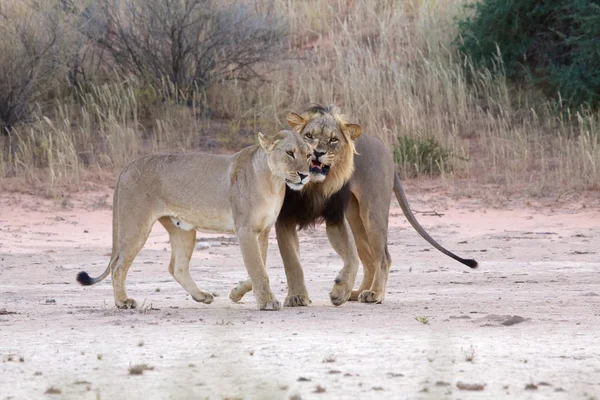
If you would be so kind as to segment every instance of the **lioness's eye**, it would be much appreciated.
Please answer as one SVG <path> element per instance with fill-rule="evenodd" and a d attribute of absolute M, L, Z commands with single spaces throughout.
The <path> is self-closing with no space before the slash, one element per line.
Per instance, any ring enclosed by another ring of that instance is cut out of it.
<path fill-rule="evenodd" d="M 294 159 L 295 158 L 294 153 L 293 151 L 286 151 L 286 154 L 292 158 Z"/>
<path fill-rule="evenodd" d="M 306 132 L 305 137 L 309 139 L 313 139 L 313 135 L 309 133 L 307 133 Z"/>
<path fill-rule="evenodd" d="M 331 138 L 330 141 L 330 143 L 337 143 L 339 140 L 338 139 L 334 137 L 335 138 Z"/>

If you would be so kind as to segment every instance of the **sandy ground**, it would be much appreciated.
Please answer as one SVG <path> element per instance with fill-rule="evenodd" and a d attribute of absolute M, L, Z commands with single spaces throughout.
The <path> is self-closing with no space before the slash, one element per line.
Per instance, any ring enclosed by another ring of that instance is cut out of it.
<path fill-rule="evenodd" d="M 0 194 L 0 399 L 70 398 L 93 399 L 243 398 L 248 399 L 367 399 L 371 398 L 418 399 L 587 399 L 600 398 L 600 203 L 579 199 L 544 206 L 536 204 L 505 209 L 486 207 L 474 200 L 449 201 L 441 194 L 408 191 L 415 210 L 434 210 L 443 216 L 418 214 L 420 221 L 438 241 L 463 256 L 479 259 L 481 268 L 473 272 L 430 248 L 410 227 L 394 202 L 388 239 L 393 262 L 386 300 L 380 305 L 348 303 L 336 308 L 329 303 L 328 293 L 341 263 L 326 240 L 323 227 L 301 235 L 302 258 L 313 303 L 308 307 L 271 312 L 257 312 L 252 294 L 242 304 L 232 304 L 227 295 L 232 286 L 247 275 L 235 240 L 199 233 L 198 237 L 212 246 L 194 253 L 191 273 L 200 286 L 219 295 L 212 305 L 196 304 L 168 273 L 169 247 L 166 234 L 159 223 L 129 273 L 129 294 L 144 305 L 136 311 L 115 310 L 110 279 L 88 289 L 75 284 L 75 274 L 82 269 L 97 277 L 106 267 L 110 248 L 111 215 L 109 194 L 90 193 L 56 202 L 15 194 Z M 268 265 L 273 290 L 283 302 L 287 290 L 282 263 L 272 234 Z M 128 368 L 141 363 L 154 369 L 132 376 Z M 473 384 L 483 385 L 481 391 L 464 390 Z"/>

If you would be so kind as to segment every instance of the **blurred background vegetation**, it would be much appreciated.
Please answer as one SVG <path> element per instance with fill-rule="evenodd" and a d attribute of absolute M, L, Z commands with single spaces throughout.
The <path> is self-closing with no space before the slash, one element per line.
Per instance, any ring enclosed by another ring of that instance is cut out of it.
<path fill-rule="evenodd" d="M 300 110 L 307 102 L 335 103 L 368 133 L 379 137 L 389 145 L 404 179 L 440 176 L 442 183 L 467 195 L 488 189 L 493 193 L 541 196 L 573 190 L 600 190 L 600 135 L 598 126 L 600 45 L 600 10 L 594 1 L 472 0 L 222 0 L 3 0 L 0 4 L 0 188 L 7 190 L 35 190 L 50 195 L 66 190 L 85 189 L 89 182 L 113 182 L 116 171 L 135 157 L 149 152 L 203 150 L 228 153 L 254 142 L 257 130 L 270 134 L 285 126 L 285 114 Z"/>

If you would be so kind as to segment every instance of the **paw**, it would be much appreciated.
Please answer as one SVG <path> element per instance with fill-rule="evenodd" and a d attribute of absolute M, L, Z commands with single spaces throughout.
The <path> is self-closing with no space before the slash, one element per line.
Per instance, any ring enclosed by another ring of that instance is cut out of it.
<path fill-rule="evenodd" d="M 117 307 L 117 308 L 124 309 L 133 309 L 137 308 L 137 303 L 134 299 L 128 298 L 127 298 L 123 300 L 117 300 L 115 303 Z"/>
<path fill-rule="evenodd" d="M 370 290 L 365 290 L 361 292 L 359 296 L 358 301 L 364 303 L 376 303 L 380 304 L 383 300 L 383 294 L 379 292 L 377 292 Z"/>
<path fill-rule="evenodd" d="M 240 291 L 239 290 L 237 286 L 230 291 L 229 296 L 230 300 L 234 302 L 234 303 L 238 303 L 243 297 L 246 294 Z"/>
<path fill-rule="evenodd" d="M 258 309 L 262 311 L 278 311 L 281 307 L 281 306 L 278 300 L 274 299 L 269 301 L 259 303 Z"/>
<path fill-rule="evenodd" d="M 358 290 L 354 290 L 351 292 L 350 299 L 349 297 L 348 301 L 357 301 L 359 300 L 359 296 L 361 292 Z"/>
<path fill-rule="evenodd" d="M 229 294 L 229 298 L 234 302 L 236 303 L 240 301 L 244 296 L 246 293 L 252 290 L 252 286 L 250 280 L 245 280 L 247 281 L 240 281 L 237 286 L 232 289 Z"/>
<path fill-rule="evenodd" d="M 208 304 L 212 303 L 214 299 L 213 295 L 207 292 L 202 292 L 194 296 L 191 297 L 197 302 Z"/>
<path fill-rule="evenodd" d="M 339 282 L 339 284 L 337 279 L 336 283 L 330 293 L 330 298 L 333 305 L 339 306 L 348 301 L 351 295 L 352 290 L 352 286 L 347 282 Z"/>
<path fill-rule="evenodd" d="M 297 294 L 299 295 L 288 295 L 285 300 L 284 305 L 284 307 L 293 307 L 308 306 L 311 302 L 311 301 L 307 295 L 301 294 Z"/>

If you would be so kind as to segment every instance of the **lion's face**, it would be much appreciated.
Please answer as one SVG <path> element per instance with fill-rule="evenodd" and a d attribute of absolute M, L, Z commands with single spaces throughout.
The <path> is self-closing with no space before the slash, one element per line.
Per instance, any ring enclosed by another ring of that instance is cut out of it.
<path fill-rule="evenodd" d="M 268 138 L 259 133 L 259 139 L 261 146 L 267 151 L 269 166 L 273 174 L 285 180 L 287 186 L 294 190 L 300 190 L 310 181 L 310 173 L 309 168 L 313 147 L 309 144 L 305 143 L 298 135 L 290 131 L 280 131 L 274 138 Z"/>
<path fill-rule="evenodd" d="M 324 181 L 331 169 L 350 153 L 354 152 L 353 142 L 362 132 L 360 126 L 355 124 L 341 124 L 339 120 L 330 115 L 318 115 L 308 120 L 296 114 L 292 113 L 288 117 L 288 121 L 292 127 L 299 133 L 305 142 L 314 148 L 311 158 L 310 173 L 311 180 L 315 182 L 320 182 Z"/>

